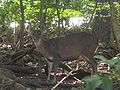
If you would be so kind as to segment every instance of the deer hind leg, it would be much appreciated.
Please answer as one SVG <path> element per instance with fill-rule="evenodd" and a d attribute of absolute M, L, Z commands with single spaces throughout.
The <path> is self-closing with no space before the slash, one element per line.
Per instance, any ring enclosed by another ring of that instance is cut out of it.
<path fill-rule="evenodd" d="M 92 70 L 91 74 L 94 75 L 97 73 L 97 62 L 96 61 L 92 59 L 92 63 L 91 61 L 92 65 L 91 63 L 92 69 Z"/>
<path fill-rule="evenodd" d="M 95 75 L 97 72 L 97 64 L 95 60 L 92 60 L 94 59 L 90 56 L 82 56 L 83 60 L 84 60 L 89 64 L 91 65 L 92 70 L 91 71 L 91 75 Z"/>
<path fill-rule="evenodd" d="M 77 62 L 77 65 L 76 70 L 79 70 L 80 69 L 80 65 L 81 55 L 76 62 Z"/>

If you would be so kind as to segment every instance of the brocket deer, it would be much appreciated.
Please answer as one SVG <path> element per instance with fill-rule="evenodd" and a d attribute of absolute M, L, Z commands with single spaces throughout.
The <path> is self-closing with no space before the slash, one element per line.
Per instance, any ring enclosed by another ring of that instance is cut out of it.
<path fill-rule="evenodd" d="M 53 65 L 54 67 L 54 81 L 56 81 L 56 74 L 58 67 L 60 63 L 60 61 L 77 60 L 79 60 L 81 58 L 91 65 L 92 69 L 91 71 L 91 75 L 96 74 L 97 72 L 97 65 L 96 61 L 93 60 L 93 56 L 96 49 L 98 45 L 98 40 L 96 38 L 89 34 L 84 32 L 80 32 L 74 33 L 67 35 L 59 37 L 49 39 L 45 40 L 43 36 L 44 35 L 44 31 L 36 30 L 31 30 L 33 40 L 39 52 L 48 59 L 48 80 L 50 80 L 50 75 Z"/>

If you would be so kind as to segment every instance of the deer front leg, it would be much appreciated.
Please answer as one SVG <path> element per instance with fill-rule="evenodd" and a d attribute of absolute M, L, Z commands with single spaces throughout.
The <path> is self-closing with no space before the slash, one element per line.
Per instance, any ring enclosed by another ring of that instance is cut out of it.
<path fill-rule="evenodd" d="M 59 66 L 60 62 L 60 59 L 58 58 L 56 58 L 54 62 L 54 82 L 56 82 L 56 76 L 57 70 Z"/>
<path fill-rule="evenodd" d="M 48 79 L 46 80 L 50 80 L 50 76 L 53 66 L 53 62 L 48 61 Z"/>

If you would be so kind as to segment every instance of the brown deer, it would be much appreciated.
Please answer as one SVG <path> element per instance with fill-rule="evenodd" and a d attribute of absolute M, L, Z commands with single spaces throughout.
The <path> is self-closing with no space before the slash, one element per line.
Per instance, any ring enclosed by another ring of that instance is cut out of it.
<path fill-rule="evenodd" d="M 59 65 L 61 61 L 78 60 L 81 58 L 91 65 L 92 69 L 91 74 L 92 75 L 97 73 L 97 65 L 96 61 L 93 60 L 94 53 L 98 45 L 98 40 L 96 38 L 89 34 L 84 32 L 78 32 L 67 35 L 66 35 L 59 37 L 49 39 L 45 40 L 43 36 L 44 35 L 44 31 L 36 30 L 31 30 L 33 40 L 39 52 L 48 59 L 48 80 L 50 80 L 50 75 L 53 65 L 54 67 L 54 81 L 56 81 L 56 73 Z"/>

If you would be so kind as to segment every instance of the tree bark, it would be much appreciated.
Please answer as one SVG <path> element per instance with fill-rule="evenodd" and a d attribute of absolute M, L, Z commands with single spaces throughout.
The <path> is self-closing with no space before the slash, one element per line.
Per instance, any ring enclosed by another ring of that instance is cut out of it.
<path fill-rule="evenodd" d="M 14 45 L 16 45 L 16 42 L 17 42 L 17 30 L 16 30 L 16 25 L 14 26 Z M 15 23 L 16 24 L 16 23 Z"/>
<path fill-rule="evenodd" d="M 20 4 L 21 12 L 21 18 L 22 18 L 20 26 L 21 27 L 20 30 L 20 50 L 24 50 L 24 8 L 22 0 L 20 0 Z"/>
<path fill-rule="evenodd" d="M 118 21 L 116 15 L 117 12 L 115 11 L 117 11 L 114 4 L 113 5 L 113 0 L 109 0 L 110 8 L 111 12 L 111 16 L 112 26 L 113 31 L 115 35 L 116 47 L 118 52 L 120 52 L 120 42 L 119 29 Z"/>
<path fill-rule="evenodd" d="M 60 35 L 60 18 L 59 5 L 59 0 L 56 0 L 56 6 L 58 19 L 58 35 Z"/>
<path fill-rule="evenodd" d="M 44 29 L 43 20 L 43 11 L 42 13 L 43 9 L 44 2 L 45 1 L 41 0 L 40 7 L 39 16 L 40 26 L 39 27 L 42 31 Z"/>

